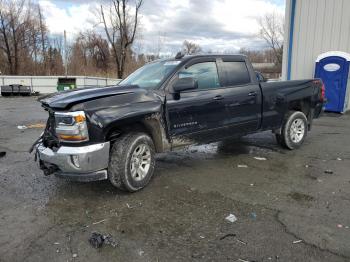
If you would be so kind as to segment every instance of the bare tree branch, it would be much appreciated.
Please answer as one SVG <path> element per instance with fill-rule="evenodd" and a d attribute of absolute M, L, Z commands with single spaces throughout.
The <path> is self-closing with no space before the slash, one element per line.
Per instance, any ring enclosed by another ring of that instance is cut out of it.
<path fill-rule="evenodd" d="M 182 49 L 185 54 L 190 55 L 198 53 L 202 51 L 201 47 L 197 44 L 196 43 L 185 40 L 183 43 L 183 45 Z"/>
<path fill-rule="evenodd" d="M 260 28 L 259 34 L 260 38 L 264 39 L 270 48 L 274 51 L 275 59 L 275 64 L 279 66 L 282 64 L 283 43 L 284 33 L 284 18 L 276 13 L 268 13 L 258 19 L 258 21 Z"/>
<path fill-rule="evenodd" d="M 143 3 L 143 0 L 138 0 L 135 4 L 135 11 L 133 15 L 129 12 L 130 7 L 127 0 L 111 0 L 108 17 L 109 24 L 107 24 L 106 14 L 102 5 L 101 6 L 101 14 L 102 20 L 109 44 L 111 45 L 116 64 L 117 65 L 118 77 L 121 78 L 124 76 L 125 67 L 128 54 L 131 51 L 130 48 L 134 41 L 138 29 L 139 19 L 139 12 L 141 7 Z"/>

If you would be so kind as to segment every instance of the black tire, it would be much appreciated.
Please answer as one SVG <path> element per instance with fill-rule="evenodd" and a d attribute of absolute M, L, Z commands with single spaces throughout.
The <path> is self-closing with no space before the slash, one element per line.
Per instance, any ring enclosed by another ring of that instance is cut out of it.
<path fill-rule="evenodd" d="M 140 132 L 132 132 L 124 135 L 119 138 L 113 145 L 111 149 L 110 155 L 110 159 L 109 163 L 108 172 L 109 179 L 112 184 L 119 189 L 126 191 L 133 192 L 137 191 L 143 188 L 148 184 L 152 177 L 154 172 L 155 160 L 155 153 L 154 144 L 151 138 L 147 134 Z M 140 176 L 136 173 L 136 177 L 132 177 L 132 165 L 134 169 L 135 168 L 131 162 L 132 158 L 134 161 L 133 153 L 135 153 L 138 148 L 142 147 L 145 146 L 146 150 L 150 154 L 149 167 L 145 173 L 144 177 Z"/>
<path fill-rule="evenodd" d="M 304 113 L 299 111 L 289 111 L 286 116 L 284 121 L 282 125 L 281 134 L 276 134 L 276 139 L 279 144 L 283 147 L 292 150 L 300 147 L 303 143 L 306 137 L 308 129 L 308 124 L 307 119 Z M 298 127 L 297 130 L 298 128 L 297 136 L 295 136 L 295 132 L 291 131 L 293 127 Z"/>

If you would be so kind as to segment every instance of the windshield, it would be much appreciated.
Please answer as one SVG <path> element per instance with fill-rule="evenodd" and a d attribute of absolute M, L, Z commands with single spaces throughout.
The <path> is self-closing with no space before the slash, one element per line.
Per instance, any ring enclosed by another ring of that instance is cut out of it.
<path fill-rule="evenodd" d="M 145 65 L 137 70 L 131 74 L 124 80 L 123 80 L 118 84 L 123 86 L 128 85 L 137 85 L 142 88 L 149 89 L 153 89 L 166 78 L 181 61 L 177 60 L 169 61 L 162 61 L 150 63 Z"/>

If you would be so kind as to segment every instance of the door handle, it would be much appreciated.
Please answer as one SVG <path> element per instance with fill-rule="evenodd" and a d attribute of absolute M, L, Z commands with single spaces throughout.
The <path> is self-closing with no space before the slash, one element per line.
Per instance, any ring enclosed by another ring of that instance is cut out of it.
<path fill-rule="evenodd" d="M 248 96 L 257 96 L 257 92 L 253 91 L 253 92 L 248 93 Z"/>
<path fill-rule="evenodd" d="M 219 95 L 216 96 L 212 99 L 215 100 L 222 100 L 225 98 L 223 96 Z"/>

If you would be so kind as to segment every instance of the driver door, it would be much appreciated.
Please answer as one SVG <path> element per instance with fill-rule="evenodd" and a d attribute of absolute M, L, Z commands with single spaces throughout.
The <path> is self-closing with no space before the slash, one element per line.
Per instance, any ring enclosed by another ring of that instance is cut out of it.
<path fill-rule="evenodd" d="M 209 138 L 206 132 L 210 131 L 219 130 L 225 126 L 225 122 L 226 111 L 220 83 L 219 76 L 215 59 L 193 61 L 189 64 L 184 66 L 177 74 L 174 83 L 177 79 L 190 77 L 196 80 L 198 84 L 198 89 L 183 91 L 179 93 L 175 93 L 171 91 L 171 85 L 167 97 L 167 101 L 166 105 L 167 109 L 168 124 L 169 132 L 172 137 L 185 137 L 196 140 L 208 142 Z"/>

